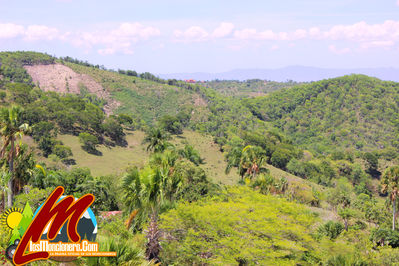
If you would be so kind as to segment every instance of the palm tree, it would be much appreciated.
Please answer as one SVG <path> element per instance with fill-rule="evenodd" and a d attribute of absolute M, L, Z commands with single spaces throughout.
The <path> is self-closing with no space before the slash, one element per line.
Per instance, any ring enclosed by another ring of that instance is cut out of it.
<path fill-rule="evenodd" d="M 194 164 L 198 166 L 198 165 L 203 163 L 203 159 L 201 158 L 199 153 L 192 145 L 186 144 L 183 149 L 181 149 L 178 151 L 179 155 L 183 158 L 185 158 L 194 163 Z"/>
<path fill-rule="evenodd" d="M 265 165 L 267 160 L 267 156 L 266 156 L 264 151 L 261 147 L 248 145 L 242 151 L 242 156 L 241 156 L 239 168 L 241 168 L 241 172 L 245 174 L 243 175 L 247 175 L 252 179 L 254 179 L 258 173 L 262 172 L 266 172 L 269 170 L 265 168 Z"/>
<path fill-rule="evenodd" d="M 396 201 L 399 195 L 399 166 L 394 166 L 389 168 L 385 171 L 381 181 L 382 187 L 382 193 L 387 193 L 389 194 L 389 198 L 393 205 L 393 213 L 392 226 L 392 230 L 395 230 L 395 225 L 396 205 Z"/>
<path fill-rule="evenodd" d="M 236 146 L 226 155 L 227 165 L 225 171 L 226 174 L 228 174 L 234 166 L 235 167 L 239 167 L 242 154 L 242 147 Z M 239 174 L 242 178 L 245 173 L 246 172 L 241 172 L 239 168 Z"/>
<path fill-rule="evenodd" d="M 147 150 L 147 151 L 160 152 L 164 151 L 170 144 L 166 141 L 170 138 L 168 134 L 160 129 L 161 128 L 151 128 L 147 133 L 146 137 L 143 141 L 143 143 L 148 143 Z"/>
<path fill-rule="evenodd" d="M 2 108 L 0 111 L 0 127 L 1 125 L 0 133 L 2 137 L 2 145 L 0 155 L 3 159 L 7 155 L 7 159 L 9 170 L 11 176 L 8 181 L 8 201 L 7 203 L 8 207 L 12 207 L 13 195 L 14 190 L 13 186 L 14 182 L 14 159 L 19 156 L 21 142 L 16 143 L 17 139 L 21 139 L 24 134 L 28 132 L 29 128 L 28 124 L 21 124 L 20 121 L 22 110 L 19 106 L 14 106 L 10 108 Z"/>
<path fill-rule="evenodd" d="M 226 169 L 227 174 L 233 166 L 238 167 L 238 172 L 242 179 L 246 176 L 248 176 L 252 179 L 254 179 L 258 173 L 267 173 L 268 169 L 265 166 L 267 161 L 267 157 L 265 151 L 261 147 L 248 145 L 241 150 L 239 147 L 234 147 L 227 157 L 228 163 Z"/>
<path fill-rule="evenodd" d="M 152 156 L 150 163 L 151 167 L 146 167 L 140 171 L 136 168 L 131 169 L 123 179 L 124 196 L 124 200 L 131 214 L 129 218 L 125 223 L 128 228 L 133 224 L 135 230 L 139 230 L 141 225 L 150 217 L 151 222 L 147 232 L 147 240 L 148 240 L 146 252 L 147 258 L 153 260 L 158 261 L 158 256 L 160 249 L 159 240 L 160 234 L 157 226 L 158 214 L 159 210 L 167 208 L 168 204 L 172 203 L 182 186 L 182 181 L 179 175 L 175 174 L 173 168 L 178 156 L 172 151 L 167 151 L 161 154 L 157 153 Z"/>

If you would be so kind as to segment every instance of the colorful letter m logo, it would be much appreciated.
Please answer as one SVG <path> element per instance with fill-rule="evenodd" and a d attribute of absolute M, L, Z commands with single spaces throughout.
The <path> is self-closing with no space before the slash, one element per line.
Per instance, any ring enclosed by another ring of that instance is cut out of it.
<path fill-rule="evenodd" d="M 59 201 L 64 192 L 64 187 L 59 186 L 51 194 L 35 217 L 23 236 L 17 248 L 13 257 L 13 262 L 17 265 L 21 265 L 38 260 L 47 259 L 49 258 L 49 252 L 32 252 L 26 253 L 30 240 L 34 243 L 39 241 L 45 229 L 50 222 L 51 224 L 47 236 L 48 240 L 53 240 L 57 235 L 62 226 L 68 221 L 67 228 L 67 232 L 69 239 L 73 242 L 79 242 L 81 239 L 77 231 L 77 226 L 80 219 L 85 212 L 91 205 L 94 201 L 94 195 L 90 194 L 87 194 L 77 200 L 72 196 L 68 196 Z"/>

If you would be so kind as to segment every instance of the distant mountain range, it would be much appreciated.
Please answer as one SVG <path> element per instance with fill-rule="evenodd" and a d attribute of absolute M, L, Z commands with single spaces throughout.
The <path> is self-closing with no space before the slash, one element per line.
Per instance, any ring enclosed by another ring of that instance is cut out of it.
<path fill-rule="evenodd" d="M 203 72 L 191 73 L 183 73 L 159 74 L 160 77 L 166 79 L 178 79 L 182 80 L 186 79 L 203 80 L 213 80 L 217 79 L 222 80 L 239 80 L 256 79 L 269 80 L 283 82 L 289 80 L 300 82 L 316 81 L 329 78 L 333 78 L 345 75 L 354 74 L 362 74 L 378 78 L 384 80 L 397 81 L 399 82 L 399 68 L 370 68 L 348 69 L 335 69 L 300 66 L 289 66 L 284 68 L 274 69 L 238 69 L 226 72 L 218 73 L 207 73 Z"/>

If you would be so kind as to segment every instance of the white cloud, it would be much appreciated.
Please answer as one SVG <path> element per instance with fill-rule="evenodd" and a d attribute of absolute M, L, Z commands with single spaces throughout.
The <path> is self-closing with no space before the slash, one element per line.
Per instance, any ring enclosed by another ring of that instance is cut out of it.
<path fill-rule="evenodd" d="M 157 37 L 161 34 L 159 29 L 149 26 L 145 26 L 140 23 L 123 23 L 113 29 L 105 31 L 83 32 L 72 34 L 73 36 L 68 36 L 68 40 L 74 45 L 78 47 L 83 47 L 90 50 L 94 46 L 100 46 L 101 48 L 97 49 L 97 52 L 102 55 L 111 55 L 116 53 L 133 54 L 133 50 L 132 46 L 138 42 L 148 40 L 153 37 Z"/>
<path fill-rule="evenodd" d="M 293 38 L 296 39 L 303 39 L 307 37 L 308 33 L 306 30 L 302 29 L 297 29 L 293 34 Z"/>
<path fill-rule="evenodd" d="M 55 39 L 59 37 L 59 31 L 55 28 L 48 27 L 43 25 L 31 25 L 29 26 L 28 26 L 24 34 L 25 39 L 30 41 L 43 40 L 51 40 Z"/>
<path fill-rule="evenodd" d="M 309 36 L 312 38 L 317 39 L 321 37 L 321 32 L 320 28 L 316 27 L 313 27 L 309 29 Z"/>
<path fill-rule="evenodd" d="M 331 45 L 327 48 L 329 48 L 329 50 L 335 54 L 336 54 L 340 55 L 349 53 L 351 51 L 350 48 L 344 48 L 340 49 L 338 48 L 334 45 Z"/>
<path fill-rule="evenodd" d="M 227 37 L 233 33 L 234 28 L 234 24 L 226 22 L 222 22 L 221 24 L 210 33 L 202 27 L 198 26 L 194 26 L 190 27 L 185 30 L 175 30 L 173 34 L 176 41 L 189 43 L 190 42 L 196 42 L 207 41 L 215 39 Z"/>
<path fill-rule="evenodd" d="M 0 24 L 0 39 L 6 39 L 15 38 L 20 36 L 24 34 L 24 27 L 22 26 L 10 23 L 5 23 L 7 24 Z"/>
<path fill-rule="evenodd" d="M 222 23 L 221 23 L 219 27 L 218 27 L 213 31 L 212 36 L 216 38 L 222 38 L 228 36 L 232 33 L 234 28 L 234 24 L 225 22 L 224 22 Z"/>
<path fill-rule="evenodd" d="M 373 41 L 369 42 L 366 42 L 361 44 L 361 48 L 363 49 L 378 48 L 390 48 L 394 46 L 396 44 L 392 41 Z"/>
<path fill-rule="evenodd" d="M 198 26 L 193 26 L 184 31 L 178 30 L 174 30 L 174 36 L 178 41 L 189 42 L 193 42 L 204 41 L 208 40 L 209 33 L 205 30 L 202 28 Z"/>
<path fill-rule="evenodd" d="M 147 27 L 139 23 L 123 23 L 116 29 L 111 31 L 110 33 L 110 37 L 116 39 L 125 39 L 133 41 L 146 40 L 147 40 L 151 37 L 160 35 L 160 33 L 159 29 L 152 27 Z"/>
<path fill-rule="evenodd" d="M 329 30 L 325 32 L 323 37 L 326 39 L 337 40 L 360 41 L 390 40 L 394 39 L 399 41 L 399 21 L 388 20 L 381 24 L 370 25 L 363 21 L 356 23 L 352 25 L 338 25 L 334 26 Z"/>
<path fill-rule="evenodd" d="M 0 39 L 22 38 L 25 41 L 46 41 L 57 40 L 69 43 L 77 47 L 85 49 L 87 52 L 93 49 L 94 46 L 98 46 L 97 53 L 104 55 L 108 55 L 117 53 L 130 54 L 134 53 L 132 47 L 135 43 L 148 40 L 161 34 L 159 29 L 149 26 L 145 26 L 139 23 L 122 23 L 113 29 L 101 31 L 87 32 L 81 32 L 77 31 L 73 32 L 66 32 L 62 33 L 56 28 L 43 25 L 33 25 L 23 26 L 10 23 L 0 24 Z"/>

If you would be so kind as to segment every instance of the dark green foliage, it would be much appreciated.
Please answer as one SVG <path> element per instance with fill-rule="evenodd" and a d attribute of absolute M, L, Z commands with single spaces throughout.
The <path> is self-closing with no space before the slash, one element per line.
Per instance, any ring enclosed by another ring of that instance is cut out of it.
<path fill-rule="evenodd" d="M 38 148 L 43 152 L 43 156 L 48 157 L 53 151 L 54 146 L 57 142 L 54 138 L 45 136 L 41 138 L 38 144 Z"/>
<path fill-rule="evenodd" d="M 80 193 L 87 193 L 89 190 L 95 197 L 95 201 L 92 206 L 93 211 L 97 214 L 100 211 L 105 211 L 103 210 L 112 211 L 119 210 L 118 203 L 116 198 L 117 192 L 117 187 L 115 183 L 115 176 L 103 176 L 101 177 L 89 177 L 86 181 L 81 184 L 79 184 L 78 189 Z"/>
<path fill-rule="evenodd" d="M 338 175 L 331 165 L 331 162 L 327 160 L 305 161 L 298 160 L 294 158 L 286 165 L 288 172 L 306 179 L 309 179 L 319 184 L 330 186 L 333 179 Z"/>
<path fill-rule="evenodd" d="M 99 143 L 98 139 L 97 137 L 86 132 L 84 132 L 79 134 L 79 140 L 82 145 L 82 148 L 88 152 L 91 153 L 96 153 L 97 151 L 96 147 Z"/>
<path fill-rule="evenodd" d="M 133 76 L 137 77 L 138 75 L 138 73 L 136 71 L 128 70 L 126 71 L 126 75 L 131 76 Z"/>
<path fill-rule="evenodd" d="M 159 128 L 150 128 L 147 132 L 145 138 L 143 142 L 148 143 L 147 150 L 147 151 L 160 152 L 164 151 L 170 144 L 166 141 L 171 137 L 168 134 Z"/>
<path fill-rule="evenodd" d="M 21 105 L 25 105 L 30 103 L 34 100 L 34 96 L 31 95 L 32 87 L 29 85 L 21 83 L 8 83 L 5 87 L 10 93 L 10 100 L 11 100 Z"/>
<path fill-rule="evenodd" d="M 395 248 L 399 247 L 399 232 L 397 231 L 393 231 L 389 229 L 381 228 L 382 229 L 377 229 L 373 230 L 370 236 L 370 240 L 374 242 L 377 246 L 389 245 L 394 248 Z"/>
<path fill-rule="evenodd" d="M 286 89 L 282 89 L 267 96 L 246 100 L 247 106 L 255 115 L 264 121 L 270 122 L 291 136 L 296 143 L 320 153 L 330 150 L 334 150 L 338 147 L 345 148 L 353 148 L 365 150 L 395 146 L 396 140 L 399 108 L 396 103 L 398 97 L 399 83 L 383 81 L 360 75 L 352 75 L 343 77 L 315 82 Z"/>
<path fill-rule="evenodd" d="M 121 144 L 123 143 L 125 134 L 124 135 L 123 129 L 119 121 L 116 119 L 112 117 L 110 117 L 105 120 L 102 125 L 104 132 L 105 135 L 111 138 L 111 140 L 115 142 L 116 143 Z"/>
<path fill-rule="evenodd" d="M 73 155 L 72 152 L 71 148 L 66 146 L 57 144 L 57 145 L 54 146 L 52 153 L 58 156 L 59 158 L 64 159 L 69 157 Z"/>
<path fill-rule="evenodd" d="M 380 175 L 380 173 L 378 170 L 378 158 L 377 154 L 369 152 L 367 152 L 363 154 L 363 159 L 365 160 L 366 170 L 371 176 L 376 177 Z"/>
<path fill-rule="evenodd" d="M 6 92 L 2 91 L 0 91 L 0 101 L 4 102 L 5 99 L 7 95 Z"/>
<path fill-rule="evenodd" d="M 170 115 L 166 115 L 162 117 L 161 117 L 159 121 L 159 124 L 160 128 L 172 134 L 182 134 L 183 130 L 183 127 L 181 123 L 178 118 Z"/>
<path fill-rule="evenodd" d="M 344 225 L 340 224 L 342 223 L 332 221 L 328 221 L 328 222 L 322 225 L 318 228 L 317 232 L 319 236 L 325 236 L 331 239 L 336 239 L 344 229 Z"/>
<path fill-rule="evenodd" d="M 31 78 L 23 67 L 24 65 L 47 64 L 51 64 L 55 62 L 55 58 L 45 54 L 34 52 L 0 52 L 0 74 L 5 77 L 6 81 L 19 82 L 30 84 L 32 79 Z"/>
<path fill-rule="evenodd" d="M 44 138 L 49 138 L 56 137 L 57 135 L 56 129 L 54 124 L 52 122 L 43 121 L 36 123 L 32 128 L 32 136 L 35 141 L 39 141 Z"/>
<path fill-rule="evenodd" d="M 218 186 L 210 182 L 206 175 L 205 171 L 201 168 L 194 165 L 193 163 L 184 161 L 179 161 L 176 165 L 175 170 L 177 175 L 181 176 L 183 180 L 183 183 L 179 197 L 180 198 L 190 202 L 199 200 L 205 196 L 214 194 L 219 190 Z"/>
<path fill-rule="evenodd" d="M 285 169 L 288 163 L 292 158 L 292 153 L 290 150 L 278 147 L 273 153 L 270 160 L 271 164 L 278 168 Z"/>
<path fill-rule="evenodd" d="M 131 125 L 133 123 L 133 119 L 130 115 L 126 114 L 120 114 L 117 116 L 117 120 L 118 120 L 120 124 L 127 125 Z"/>
<path fill-rule="evenodd" d="M 199 153 L 192 145 L 186 144 L 183 149 L 179 149 L 178 152 L 178 153 L 182 158 L 186 158 L 187 159 L 193 163 L 198 166 L 198 165 L 203 163 L 203 159 L 201 157 Z"/>
<path fill-rule="evenodd" d="M 14 179 L 13 184 L 14 194 L 19 193 L 22 189 L 29 181 L 32 175 L 31 169 L 34 167 L 35 163 L 33 152 L 26 144 L 22 144 L 19 149 L 18 153 L 18 157 L 14 158 L 14 171 L 13 175 Z M 9 171 L 9 162 L 7 161 L 7 157 L 0 159 L 0 164 L 5 171 Z"/>
<path fill-rule="evenodd" d="M 266 80 L 254 79 L 250 79 L 245 81 L 231 80 L 220 80 L 208 81 L 203 85 L 216 90 L 222 94 L 228 96 L 234 96 L 243 97 L 264 95 L 264 94 L 284 88 L 291 87 L 300 84 L 294 81 L 280 82 L 270 81 Z"/>

